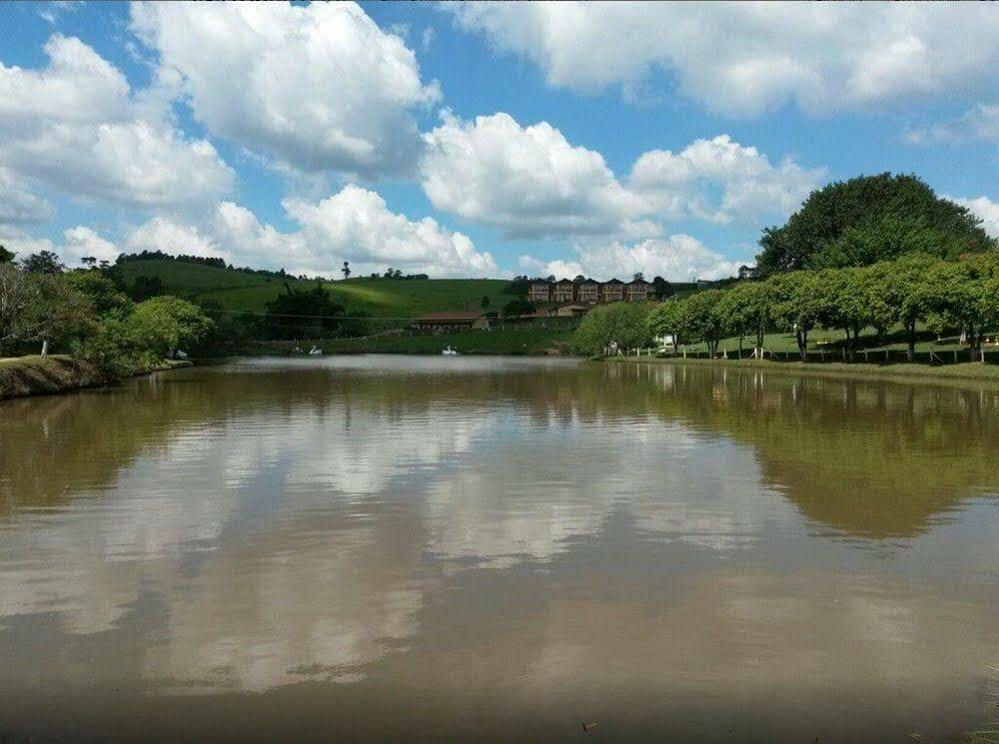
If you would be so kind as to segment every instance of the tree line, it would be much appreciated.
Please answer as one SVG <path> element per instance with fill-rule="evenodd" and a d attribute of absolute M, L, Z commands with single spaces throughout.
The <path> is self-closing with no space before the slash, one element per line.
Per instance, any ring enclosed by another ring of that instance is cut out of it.
<path fill-rule="evenodd" d="M 979 219 L 962 206 L 941 197 L 916 176 L 884 173 L 833 183 L 813 192 L 783 226 L 764 229 L 756 266 L 740 271 L 740 278 L 724 288 L 708 289 L 638 310 L 611 307 L 594 310 L 584 320 L 577 334 L 577 349 L 586 353 L 600 353 L 610 341 L 629 347 L 645 345 L 652 337 L 670 334 L 681 344 L 704 343 L 713 355 L 724 337 L 739 337 L 740 352 L 747 337 L 760 349 L 767 331 L 792 332 L 802 360 L 806 358 L 810 332 L 816 328 L 843 330 L 845 352 L 853 356 L 863 329 L 872 327 L 880 346 L 886 343 L 889 331 L 897 330 L 906 344 L 908 358 L 912 361 L 921 328 L 933 333 L 960 332 L 973 353 L 980 348 L 987 331 L 999 330 L 999 251 Z"/>
<path fill-rule="evenodd" d="M 740 353 L 748 339 L 756 349 L 762 349 L 767 332 L 793 332 L 801 360 L 806 360 L 810 333 L 817 328 L 842 331 L 846 353 L 853 358 L 863 329 L 871 328 L 879 345 L 887 344 L 889 332 L 897 329 L 907 348 L 907 358 L 912 361 L 922 328 L 937 335 L 960 332 L 974 356 L 989 331 L 999 331 L 999 253 L 975 254 L 959 261 L 947 261 L 922 253 L 906 254 L 893 261 L 879 261 L 869 266 L 784 272 L 762 280 L 741 281 L 728 289 L 709 289 L 661 303 L 627 307 L 609 306 L 592 310 L 581 323 L 576 342 L 581 353 L 598 354 L 612 341 L 627 347 L 645 346 L 656 336 L 672 335 L 677 344 L 704 344 L 713 356 L 723 338 L 738 337 Z"/>

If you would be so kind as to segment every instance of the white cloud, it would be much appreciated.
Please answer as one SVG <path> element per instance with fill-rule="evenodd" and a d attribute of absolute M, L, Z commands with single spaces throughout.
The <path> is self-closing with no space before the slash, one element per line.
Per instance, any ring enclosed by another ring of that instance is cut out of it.
<path fill-rule="evenodd" d="M 434 277 L 494 277 L 501 274 L 490 253 L 476 250 L 471 240 L 462 233 L 448 231 L 431 218 L 412 220 L 401 214 L 391 212 L 380 194 L 349 184 L 336 194 L 320 201 L 286 200 L 284 206 L 288 217 L 299 225 L 299 230 L 284 232 L 259 220 L 251 210 L 232 202 L 220 202 L 204 222 L 195 225 L 175 217 L 158 216 L 132 231 L 125 241 L 130 251 L 161 250 L 168 253 L 220 257 L 233 264 L 264 268 L 283 267 L 293 274 L 303 273 L 337 276 L 344 260 L 349 260 L 356 275 L 382 270 L 389 266 L 402 269 L 406 273 L 427 273 Z"/>
<path fill-rule="evenodd" d="M 766 215 L 783 216 L 793 211 L 826 176 L 823 169 L 806 169 L 787 157 L 777 166 L 755 148 L 741 145 L 727 135 L 695 141 L 681 151 L 653 150 L 637 159 L 627 184 L 619 181 L 598 152 L 571 144 L 559 130 L 544 122 L 524 127 L 505 112 L 464 122 L 445 112 L 441 125 L 426 135 L 427 148 L 421 166 L 424 190 L 435 207 L 486 225 L 499 227 L 510 237 L 582 235 L 607 235 L 634 238 L 657 236 L 663 231 L 654 220 L 691 218 L 724 223 L 736 218 L 752 222 Z"/>
<path fill-rule="evenodd" d="M 717 222 L 727 222 L 736 217 L 754 219 L 766 214 L 784 215 L 793 212 L 805 198 L 826 177 L 823 169 L 808 170 L 788 158 L 775 167 L 766 156 L 753 147 L 742 146 L 726 134 L 710 139 L 698 139 L 677 154 L 667 150 L 655 150 L 644 153 L 634 165 L 630 179 L 631 187 L 651 200 L 667 214 L 676 217 L 690 216 Z M 720 200 L 712 199 L 711 190 L 721 190 Z"/>
<path fill-rule="evenodd" d="M 132 6 L 132 27 L 159 56 L 161 66 L 180 73 L 194 116 L 216 134 L 305 171 L 332 170 L 369 176 L 406 172 L 414 165 L 421 143 L 412 114 L 413 109 L 437 102 L 441 95 L 436 83 L 422 84 L 415 55 L 398 36 L 383 32 L 355 3 L 314 3 L 304 7 L 281 3 L 219 3 L 215 4 L 157 3 Z"/>
<path fill-rule="evenodd" d="M 602 280 L 613 278 L 629 279 L 634 273 L 641 272 L 649 279 L 655 276 L 662 276 L 671 281 L 690 281 L 698 278 L 717 279 L 737 274 L 740 263 L 728 259 L 707 247 L 697 239 L 687 234 L 677 234 L 664 239 L 648 239 L 627 246 L 619 242 L 603 245 L 576 246 L 574 258 L 543 261 L 528 255 L 520 256 L 520 266 L 530 273 L 545 276 L 553 274 L 559 278 L 570 278 L 580 274 Z"/>
<path fill-rule="evenodd" d="M 389 211 L 384 200 L 374 192 L 350 184 L 337 194 L 315 204 L 298 201 L 285 201 L 285 207 L 291 217 L 302 225 L 302 235 L 307 245 L 328 254 L 332 254 L 370 264 L 383 265 L 388 264 L 406 270 L 424 272 L 436 276 L 496 276 L 499 272 L 490 253 L 476 251 L 472 241 L 462 233 L 447 231 L 429 216 L 415 222 L 400 214 Z"/>
<path fill-rule="evenodd" d="M 105 260 L 112 263 L 120 252 L 114 243 L 102 237 L 91 228 L 84 226 L 77 226 L 63 231 L 63 239 L 60 244 L 48 239 L 36 239 L 16 230 L 0 228 L 0 242 L 16 254 L 17 259 L 22 259 L 33 253 L 48 251 L 56 253 L 68 267 L 80 267 L 82 257 L 93 257 L 100 261 Z"/>
<path fill-rule="evenodd" d="M 972 140 L 979 140 L 991 142 L 999 142 L 999 104 L 977 104 L 959 117 L 930 126 L 910 129 L 903 134 L 903 140 L 909 144 L 918 145 L 930 145 L 940 143 L 948 143 L 952 144 Z"/>
<path fill-rule="evenodd" d="M 516 237 L 548 235 L 610 233 L 635 228 L 634 219 L 649 210 L 646 203 L 619 183 L 599 152 L 571 145 L 561 132 L 546 122 L 524 127 L 506 113 L 478 117 L 466 123 L 445 112 L 440 126 L 424 136 L 428 147 L 421 165 L 423 189 L 435 207 L 481 223 L 500 227 L 508 235 Z"/>
<path fill-rule="evenodd" d="M 8 223 L 40 222 L 47 219 L 52 213 L 52 206 L 48 201 L 28 190 L 22 180 L 15 174 L 8 169 L 0 166 L 0 224 Z"/>
<path fill-rule="evenodd" d="M 724 114 L 753 116 L 792 102 L 809 113 L 827 113 L 913 97 L 949 93 L 958 88 L 972 89 L 994 79 L 999 53 L 999 17 L 985 4 L 870 4 L 636 3 L 536 3 L 523 5 L 480 3 L 447 6 L 460 27 L 485 34 L 498 49 L 527 57 L 541 68 L 550 85 L 592 93 L 619 84 L 626 93 L 643 86 L 657 70 L 666 70 L 680 92 Z"/>
<path fill-rule="evenodd" d="M 171 126 L 164 114 L 151 118 L 154 108 L 144 92 L 133 96 L 122 73 L 78 39 L 55 35 L 44 45 L 50 64 L 38 71 L 0 65 L 0 163 L 24 182 L 41 182 L 73 196 L 144 207 L 178 207 L 215 199 L 232 188 L 234 174 L 206 140 L 188 140 Z"/>
<path fill-rule="evenodd" d="M 197 227 L 179 222 L 164 216 L 157 216 L 130 232 L 126 242 L 129 251 L 134 252 L 148 251 L 152 252 L 159 251 L 173 255 L 189 255 L 205 257 L 221 257 L 229 260 L 229 256 L 223 252 L 216 242 Z"/>
<path fill-rule="evenodd" d="M 974 198 L 960 198 L 946 195 L 945 198 L 967 208 L 974 215 L 982 220 L 982 226 L 991 237 L 999 239 L 999 202 L 995 202 L 985 196 Z"/>

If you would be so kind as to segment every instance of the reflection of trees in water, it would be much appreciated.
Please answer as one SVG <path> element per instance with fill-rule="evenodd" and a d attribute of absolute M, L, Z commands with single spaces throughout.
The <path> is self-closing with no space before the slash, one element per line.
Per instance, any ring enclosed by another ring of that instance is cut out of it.
<path fill-rule="evenodd" d="M 695 427 L 719 431 L 754 447 L 766 481 L 798 506 L 808 518 L 861 538 L 905 537 L 920 534 L 937 518 L 977 491 L 996 487 L 997 479 L 991 459 L 999 439 L 999 392 L 927 386 L 922 387 L 829 378 L 793 378 L 750 371 L 660 366 L 642 368 L 637 382 L 661 392 L 651 407 L 665 417 L 683 419 Z"/>
<path fill-rule="evenodd" d="M 213 427 L 254 421 L 285 422 L 293 429 L 296 418 L 308 413 L 321 421 L 333 406 L 343 418 L 342 431 L 315 430 L 315 436 L 350 436 L 352 416 L 361 411 L 402 432 L 412 419 L 437 415 L 453 406 L 473 416 L 480 407 L 484 419 L 498 408 L 543 427 L 559 430 L 602 425 L 629 426 L 652 419 L 675 421 L 708 434 L 721 433 L 754 447 L 767 483 L 784 494 L 811 519 L 866 539 L 916 535 L 975 489 L 996 484 L 988 456 L 998 442 L 997 395 L 992 391 L 763 374 L 759 371 L 661 365 L 586 365 L 516 371 L 392 374 L 346 369 L 253 370 L 199 369 L 136 381 L 116 390 L 5 403 L 0 438 L 0 515 L 16 507 L 58 505 L 74 494 L 97 491 L 113 481 L 121 469 L 145 453 L 156 453 L 177 431 L 197 425 L 210 437 Z"/>

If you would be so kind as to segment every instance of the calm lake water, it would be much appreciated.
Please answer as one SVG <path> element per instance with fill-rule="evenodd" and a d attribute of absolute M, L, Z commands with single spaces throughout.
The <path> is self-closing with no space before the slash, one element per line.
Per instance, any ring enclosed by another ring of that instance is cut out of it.
<path fill-rule="evenodd" d="M 69 740 L 500 740 L 822 741 L 948 741 L 999 716 L 999 396 L 995 390 L 805 377 L 720 368 L 484 358 L 330 357 L 316 360 L 249 360 L 138 379 L 117 389 L 0 403 L 0 731 Z"/>

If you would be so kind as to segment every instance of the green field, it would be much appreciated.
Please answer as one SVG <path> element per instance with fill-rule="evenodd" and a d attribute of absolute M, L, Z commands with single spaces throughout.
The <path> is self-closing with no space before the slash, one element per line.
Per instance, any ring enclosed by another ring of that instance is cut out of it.
<path fill-rule="evenodd" d="M 461 311 L 482 309 L 482 298 L 489 297 L 488 309 L 498 310 L 513 297 L 502 293 L 507 281 L 498 279 L 442 279 L 418 280 L 354 278 L 348 280 L 324 281 L 323 286 L 350 312 L 362 311 L 377 317 L 413 318 L 432 311 Z M 285 280 L 275 277 L 257 275 L 178 261 L 146 260 L 121 263 L 121 271 L 127 283 L 132 284 L 138 276 L 158 277 L 170 293 L 196 302 L 217 301 L 226 310 L 264 312 L 267 304 L 283 291 Z M 287 283 L 296 288 L 314 287 L 315 282 L 289 278 Z"/>
<path fill-rule="evenodd" d="M 438 355 L 447 345 L 465 355 L 542 355 L 548 353 L 567 353 L 566 346 L 575 327 L 572 322 L 515 326 L 490 330 L 443 334 L 412 334 L 405 332 L 355 338 L 346 338 L 300 341 L 259 341 L 225 351 L 225 355 L 288 355 L 296 348 L 303 350 L 315 345 L 328 354 L 384 353 L 401 354 L 425 354 Z"/>

